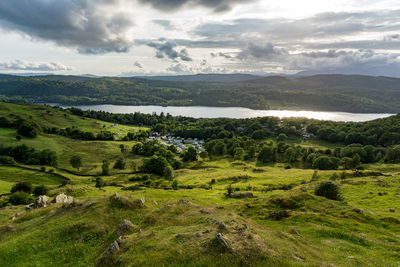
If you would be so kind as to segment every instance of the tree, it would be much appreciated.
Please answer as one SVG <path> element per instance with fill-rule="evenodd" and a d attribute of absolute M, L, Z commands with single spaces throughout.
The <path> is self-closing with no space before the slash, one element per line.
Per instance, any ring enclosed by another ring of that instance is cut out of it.
<path fill-rule="evenodd" d="M 277 142 L 282 142 L 286 140 L 287 139 L 287 135 L 283 133 L 280 133 L 277 138 Z"/>
<path fill-rule="evenodd" d="M 153 156 L 152 158 L 146 159 L 141 167 L 141 170 L 145 171 L 143 172 L 153 173 L 158 175 L 162 175 L 165 168 L 165 167 L 169 165 L 168 161 L 163 157 L 157 156 Z"/>
<path fill-rule="evenodd" d="M 175 190 L 179 189 L 178 188 L 178 181 L 175 179 L 172 183 L 172 188 Z"/>
<path fill-rule="evenodd" d="M 18 134 L 26 137 L 33 138 L 37 136 L 38 134 L 38 132 L 36 128 L 32 125 L 28 123 L 24 122 L 19 127 L 17 133 L 18 131 Z"/>
<path fill-rule="evenodd" d="M 47 195 L 49 190 L 48 189 L 45 185 L 41 185 L 34 187 L 33 191 L 33 195 L 37 197 L 44 195 Z"/>
<path fill-rule="evenodd" d="M 344 167 L 342 168 L 349 170 L 347 169 L 351 169 L 355 167 L 353 163 L 353 159 L 348 157 L 343 157 L 341 160 L 341 165 Z"/>
<path fill-rule="evenodd" d="M 296 161 L 296 157 L 295 150 L 291 147 L 289 147 L 284 153 L 284 158 L 285 162 L 290 163 L 294 162 Z"/>
<path fill-rule="evenodd" d="M 319 185 L 315 190 L 315 195 L 325 197 L 332 200 L 341 200 L 343 199 L 340 193 L 339 187 L 334 183 L 329 181 L 328 182 L 324 182 Z"/>
<path fill-rule="evenodd" d="M 213 154 L 219 156 L 221 156 L 225 154 L 226 152 L 226 144 L 222 141 L 218 141 L 215 145 L 213 150 Z"/>
<path fill-rule="evenodd" d="M 79 170 L 82 166 L 83 165 L 82 163 L 82 159 L 79 155 L 75 155 L 70 158 L 70 163 L 72 167 L 77 169 L 79 172 Z"/>
<path fill-rule="evenodd" d="M 102 178 L 101 177 L 97 177 L 96 180 L 95 188 L 96 186 L 96 188 L 100 188 L 100 189 L 106 185 L 106 184 Z"/>
<path fill-rule="evenodd" d="M 126 162 L 124 158 L 123 157 L 119 157 L 114 165 L 114 167 L 112 168 L 117 169 L 124 170 L 126 167 Z"/>
<path fill-rule="evenodd" d="M 182 160 L 186 162 L 188 162 L 197 161 L 198 159 L 197 150 L 193 147 L 190 146 L 187 151 L 183 154 L 183 156 Z"/>
<path fill-rule="evenodd" d="M 227 196 L 231 196 L 233 192 L 233 188 L 231 184 L 229 184 L 229 186 L 227 188 Z"/>
<path fill-rule="evenodd" d="M 103 160 L 102 169 L 102 175 L 106 176 L 110 175 L 110 162 L 107 160 Z"/>
<path fill-rule="evenodd" d="M 263 162 L 261 163 L 276 162 L 277 147 L 273 144 L 270 144 L 263 146 L 258 156 L 258 161 Z"/>
<path fill-rule="evenodd" d="M 206 160 L 209 156 L 207 151 L 205 150 L 204 150 L 200 152 L 199 156 L 204 160 Z"/>
<path fill-rule="evenodd" d="M 10 192 L 12 193 L 19 192 L 24 192 L 30 194 L 32 192 L 33 188 L 32 184 L 28 182 L 21 182 L 17 183 L 12 187 Z"/>
<path fill-rule="evenodd" d="M 31 197 L 28 193 L 24 192 L 16 192 L 12 194 L 9 199 L 9 202 L 13 205 L 28 204 L 32 202 L 32 198 Z"/>
<path fill-rule="evenodd" d="M 336 161 L 333 161 L 330 157 L 326 156 L 320 156 L 316 158 L 313 163 L 313 167 L 316 169 L 323 170 L 333 170 L 338 168 Z"/>
<path fill-rule="evenodd" d="M 126 153 L 128 149 L 126 147 L 124 144 L 120 144 L 120 147 L 119 145 L 121 153 Z"/>
<path fill-rule="evenodd" d="M 174 171 L 172 167 L 170 166 L 166 166 L 163 171 L 163 177 L 169 180 L 173 178 L 174 178 Z"/>
<path fill-rule="evenodd" d="M 245 154 L 246 153 L 244 149 L 241 147 L 236 147 L 234 151 L 234 159 L 237 160 L 241 161 L 244 160 Z"/>

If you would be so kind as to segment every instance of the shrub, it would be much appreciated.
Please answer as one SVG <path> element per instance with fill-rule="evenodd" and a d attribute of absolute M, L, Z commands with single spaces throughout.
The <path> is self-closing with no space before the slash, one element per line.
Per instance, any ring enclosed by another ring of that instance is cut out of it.
<path fill-rule="evenodd" d="M 178 189 L 178 181 L 176 180 L 174 180 L 172 184 L 172 188 L 175 190 Z"/>
<path fill-rule="evenodd" d="M 166 166 L 163 171 L 163 177 L 167 179 L 171 179 L 174 178 L 174 171 L 172 167 L 168 166 Z"/>
<path fill-rule="evenodd" d="M 101 188 L 105 186 L 106 184 L 102 178 L 98 177 L 97 179 L 96 177 L 96 182 L 95 187 L 97 188 Z"/>
<path fill-rule="evenodd" d="M 143 165 L 141 168 L 144 172 L 153 173 L 158 175 L 162 175 L 165 168 L 166 167 L 168 166 L 168 162 L 164 157 L 154 156 L 150 158 L 146 160 L 145 160 Z"/>
<path fill-rule="evenodd" d="M 124 170 L 126 167 L 126 162 L 124 158 L 120 157 L 119 157 L 116 162 L 113 168 L 116 169 Z"/>
<path fill-rule="evenodd" d="M 45 185 L 41 185 L 34 187 L 33 191 L 33 195 L 37 197 L 43 195 L 47 195 L 49 190 L 48 189 Z"/>
<path fill-rule="evenodd" d="M 37 136 L 38 132 L 36 128 L 32 125 L 28 123 L 24 123 L 20 125 L 18 129 L 18 134 L 26 137 L 33 138 Z"/>
<path fill-rule="evenodd" d="M 316 188 L 315 193 L 318 197 L 319 196 L 325 197 L 332 200 L 341 200 L 343 199 L 340 193 L 339 187 L 334 183 L 327 181 L 329 182 L 324 182 L 322 183 Z"/>
<path fill-rule="evenodd" d="M 313 166 L 315 169 L 326 170 L 330 170 L 337 169 L 338 167 L 338 162 L 336 162 L 336 158 L 331 158 L 327 156 L 319 156 L 321 157 L 317 157 L 313 162 Z"/>
<path fill-rule="evenodd" d="M 28 193 L 24 192 L 16 192 L 12 194 L 9 199 L 9 202 L 13 205 L 28 204 L 32 202 L 32 198 L 31 197 Z"/>
<path fill-rule="evenodd" d="M 31 193 L 33 188 L 31 183 L 27 182 L 19 182 L 12 187 L 11 192 L 11 193 L 20 192 L 24 192 L 29 194 Z"/>
<path fill-rule="evenodd" d="M 16 163 L 13 157 L 7 156 L 0 156 L 0 164 L 14 164 Z"/>

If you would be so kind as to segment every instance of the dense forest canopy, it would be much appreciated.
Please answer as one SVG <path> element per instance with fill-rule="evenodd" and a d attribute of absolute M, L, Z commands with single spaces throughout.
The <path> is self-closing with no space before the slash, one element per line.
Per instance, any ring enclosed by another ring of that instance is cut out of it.
<path fill-rule="evenodd" d="M 170 78 L 169 81 L 164 81 L 140 78 L 119 78 L 113 77 L 93 78 L 74 76 L 61 76 L 55 75 L 31 77 L 21 77 L 6 75 L 0 75 L 0 99 L 8 101 L 41 102 L 68 104 L 115 104 L 138 105 L 173 105 L 234 106 L 258 109 L 295 109 L 325 111 L 338 111 L 368 113 L 377 113 L 381 112 L 396 113 L 400 111 L 400 79 L 393 78 L 352 75 L 321 75 L 293 78 L 273 76 L 264 78 L 256 77 L 245 81 L 238 79 L 237 75 L 233 76 L 231 83 L 228 75 L 210 77 L 210 82 L 196 81 L 197 77 L 188 77 L 189 83 L 182 77 Z"/>

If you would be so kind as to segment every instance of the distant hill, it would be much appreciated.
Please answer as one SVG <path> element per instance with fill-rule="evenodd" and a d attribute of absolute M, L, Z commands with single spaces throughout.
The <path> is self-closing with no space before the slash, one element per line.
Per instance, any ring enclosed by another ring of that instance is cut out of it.
<path fill-rule="evenodd" d="M 177 82 L 233 82 L 241 82 L 259 78 L 261 77 L 259 76 L 248 74 L 197 74 L 195 75 L 189 75 L 167 76 L 139 76 L 134 78 L 140 78 L 150 80 L 168 81 Z"/>
<path fill-rule="evenodd" d="M 0 75 L 0 100 L 10 101 L 43 102 L 66 104 L 70 105 L 87 104 L 155 105 L 169 105 L 184 106 L 193 105 L 231 107 L 244 107 L 256 109 L 280 109 L 353 112 L 362 113 L 400 113 L 400 79 L 396 78 L 355 75 L 318 75 L 306 77 L 288 77 L 276 76 L 262 77 L 244 74 L 216 75 L 208 75 L 178 76 L 169 76 L 170 81 L 157 80 L 156 77 L 149 78 L 137 77 L 128 78 L 110 77 L 89 78 L 91 77 L 54 75 L 29 77 L 22 77 L 6 75 Z M 247 78 L 251 80 L 234 81 L 234 79 Z"/>

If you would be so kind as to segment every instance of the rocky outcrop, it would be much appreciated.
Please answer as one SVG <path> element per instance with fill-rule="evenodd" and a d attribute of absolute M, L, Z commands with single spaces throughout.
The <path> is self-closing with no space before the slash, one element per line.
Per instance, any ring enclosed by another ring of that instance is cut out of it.
<path fill-rule="evenodd" d="M 43 208 L 47 206 L 47 203 L 49 199 L 50 198 L 45 195 L 42 195 L 38 197 L 35 201 L 35 208 L 40 208 L 44 207 Z"/>
<path fill-rule="evenodd" d="M 116 230 L 116 234 L 121 236 L 122 235 L 127 234 L 133 231 L 134 227 L 134 226 L 131 221 L 124 219 L 119 225 Z"/>
<path fill-rule="evenodd" d="M 69 203 L 73 203 L 74 199 L 72 196 L 69 196 L 63 193 L 58 195 L 57 195 L 53 201 L 55 203 L 62 203 L 64 204 Z"/>

